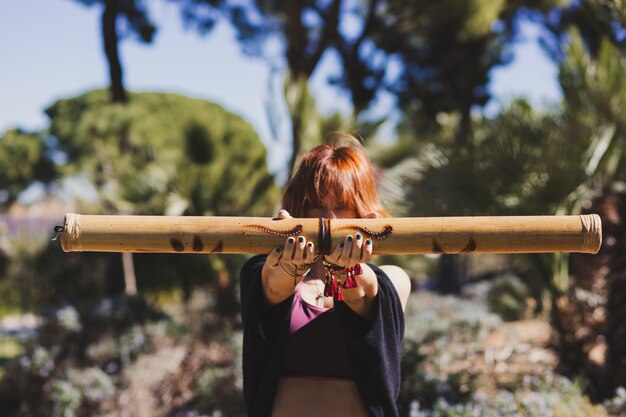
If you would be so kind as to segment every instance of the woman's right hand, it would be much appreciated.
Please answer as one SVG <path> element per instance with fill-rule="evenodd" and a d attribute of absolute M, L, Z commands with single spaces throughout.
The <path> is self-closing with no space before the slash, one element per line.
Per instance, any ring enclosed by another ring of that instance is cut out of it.
<path fill-rule="evenodd" d="M 296 283 L 308 272 L 311 263 L 315 261 L 315 246 L 313 242 L 307 242 L 305 236 L 292 236 L 287 238 L 282 247 L 277 247 L 268 254 L 263 272 L 263 280 L 266 296 L 270 304 L 275 304 L 287 298 L 294 290 Z M 292 217 L 286 210 L 281 210 L 275 219 L 280 220 Z"/>
<path fill-rule="evenodd" d="M 286 239 L 284 246 L 275 248 L 268 256 L 266 262 L 272 269 L 281 266 L 293 275 L 293 273 L 300 274 L 307 270 L 315 258 L 315 247 L 313 242 L 307 242 L 304 236 L 292 237 Z M 276 219 L 280 220 L 284 219 L 291 218 L 290 214 L 285 210 L 280 210 Z M 296 266 L 298 270 L 296 272 Z"/>

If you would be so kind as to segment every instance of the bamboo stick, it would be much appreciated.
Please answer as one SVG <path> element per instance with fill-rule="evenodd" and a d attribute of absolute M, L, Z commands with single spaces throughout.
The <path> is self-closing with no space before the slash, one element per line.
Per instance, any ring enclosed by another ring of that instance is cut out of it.
<path fill-rule="evenodd" d="M 83 215 L 67 213 L 60 239 L 64 252 L 82 251 L 184 253 L 233 253 L 248 254 L 267 253 L 277 246 L 282 246 L 288 236 L 301 236 L 315 243 L 318 253 L 327 253 L 350 234 L 360 233 L 366 238 L 372 239 L 375 254 L 504 253 L 572 252 L 598 253 L 601 243 L 601 222 L 598 215 L 560 216 L 440 217 L 359 219 L 328 219 L 306 218 L 276 220 L 254 217 L 204 217 Z"/>

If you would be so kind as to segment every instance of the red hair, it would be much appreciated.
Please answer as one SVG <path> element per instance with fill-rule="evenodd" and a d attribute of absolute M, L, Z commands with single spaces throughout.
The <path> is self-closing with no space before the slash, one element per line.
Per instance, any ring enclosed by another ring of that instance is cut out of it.
<path fill-rule="evenodd" d="M 285 190 L 282 203 L 284 208 L 294 217 L 305 217 L 307 211 L 312 208 L 321 206 L 323 198 L 328 195 L 333 195 L 338 201 L 336 203 L 347 209 L 355 209 L 357 216 L 361 218 L 370 213 L 377 213 L 381 218 L 390 216 L 380 202 L 376 187 L 373 169 L 363 147 L 353 136 L 343 133 L 332 133 L 329 138 L 333 144 L 324 144 L 315 147 L 303 155 L 297 170 L 289 182 Z M 349 142 L 343 145 L 338 142 Z"/>

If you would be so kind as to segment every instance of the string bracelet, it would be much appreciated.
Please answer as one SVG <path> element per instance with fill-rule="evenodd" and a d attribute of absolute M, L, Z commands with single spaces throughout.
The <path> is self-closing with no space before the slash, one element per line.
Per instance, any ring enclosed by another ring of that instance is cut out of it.
<path fill-rule="evenodd" d="M 306 270 L 301 274 L 299 276 L 298 271 L 299 267 L 297 265 L 291 264 L 294 268 L 294 272 L 292 273 L 286 270 L 282 264 L 283 263 L 279 260 L 278 264 L 283 272 L 290 276 L 293 276 L 294 281 L 293 282 L 294 287 L 295 287 L 297 282 L 297 278 L 302 278 L 307 275 L 310 271 L 311 267 L 305 268 L 307 267 L 303 268 Z"/>

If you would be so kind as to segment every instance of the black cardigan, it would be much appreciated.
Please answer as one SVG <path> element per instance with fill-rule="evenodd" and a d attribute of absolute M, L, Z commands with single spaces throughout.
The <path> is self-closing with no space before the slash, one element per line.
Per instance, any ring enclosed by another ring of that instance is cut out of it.
<path fill-rule="evenodd" d="M 360 396 L 371 417 L 389 417 L 398 416 L 396 402 L 400 387 L 400 366 L 402 343 L 404 332 L 404 317 L 400 301 L 394 286 L 385 273 L 374 265 L 369 265 L 376 274 L 378 281 L 378 291 L 374 305 L 375 314 L 373 320 L 367 320 L 355 313 L 342 302 L 335 302 L 337 315 L 347 335 L 348 348 L 351 353 L 351 364 Z M 244 328 L 243 351 L 244 396 L 249 417 L 269 417 L 272 411 L 290 320 L 293 295 L 282 302 L 268 309 L 264 309 L 261 274 L 266 255 L 259 255 L 250 259 L 243 267 L 240 274 L 242 320 Z"/>

